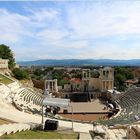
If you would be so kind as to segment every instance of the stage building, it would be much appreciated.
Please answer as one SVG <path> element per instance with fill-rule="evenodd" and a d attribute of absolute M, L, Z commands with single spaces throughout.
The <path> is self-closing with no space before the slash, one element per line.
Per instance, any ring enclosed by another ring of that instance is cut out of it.
<path fill-rule="evenodd" d="M 98 70 L 99 74 L 99 76 L 100 77 L 96 78 L 91 77 L 91 70 L 89 69 L 82 69 L 82 78 L 71 78 L 70 83 L 71 84 L 66 84 L 63 86 L 58 86 L 58 91 L 62 93 L 62 97 L 65 98 L 69 98 L 73 101 L 90 101 L 95 98 L 97 98 L 101 96 L 101 93 L 105 94 L 105 91 L 112 90 L 113 90 L 114 84 L 114 69 L 110 67 L 106 67 Z M 106 95 L 104 96 L 110 96 L 110 94 L 106 92 Z"/>

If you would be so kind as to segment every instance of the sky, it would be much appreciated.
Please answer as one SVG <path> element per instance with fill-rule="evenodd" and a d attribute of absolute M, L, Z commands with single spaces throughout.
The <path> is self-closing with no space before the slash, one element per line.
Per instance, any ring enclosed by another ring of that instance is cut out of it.
<path fill-rule="evenodd" d="M 140 59 L 140 1 L 136 0 L 91 0 L 82 0 L 68 1 L 64 0 L 54 1 L 55 0 L 47 1 L 25 1 L 21 0 L 20 2 L 16 1 L 0 1 L 0 44 L 4 44 L 9 46 L 13 51 L 15 55 L 16 61 L 23 61 L 43 59 L 125 59 L 123 60 L 132 59 Z"/>

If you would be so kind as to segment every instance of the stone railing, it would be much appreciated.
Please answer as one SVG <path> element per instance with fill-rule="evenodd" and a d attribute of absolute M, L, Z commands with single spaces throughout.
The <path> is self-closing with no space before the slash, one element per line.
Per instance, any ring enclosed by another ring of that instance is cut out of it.
<path fill-rule="evenodd" d="M 128 127 L 127 126 L 127 131 L 126 135 L 127 139 L 140 139 L 140 124 L 136 124 L 138 125 L 132 125 Z"/>

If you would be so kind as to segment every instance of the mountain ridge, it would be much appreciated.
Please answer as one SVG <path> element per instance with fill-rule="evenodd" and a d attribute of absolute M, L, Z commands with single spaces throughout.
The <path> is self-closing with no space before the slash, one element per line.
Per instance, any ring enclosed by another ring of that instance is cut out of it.
<path fill-rule="evenodd" d="M 27 61 L 19 61 L 16 63 L 22 66 L 32 66 L 30 65 L 39 66 L 47 65 L 50 66 L 71 66 L 75 65 L 79 66 L 88 65 L 93 65 L 97 66 L 101 65 L 106 66 L 140 66 L 140 59 L 133 59 L 127 60 L 111 59 L 39 59 L 41 60 Z"/>

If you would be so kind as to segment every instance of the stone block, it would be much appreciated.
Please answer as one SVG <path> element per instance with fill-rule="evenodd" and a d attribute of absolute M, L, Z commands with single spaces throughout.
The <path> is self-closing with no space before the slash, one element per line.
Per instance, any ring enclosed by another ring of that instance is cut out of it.
<path fill-rule="evenodd" d="M 140 139 L 140 125 L 131 125 L 133 126 L 129 126 L 127 129 L 127 131 L 126 135 L 127 139 Z"/>

